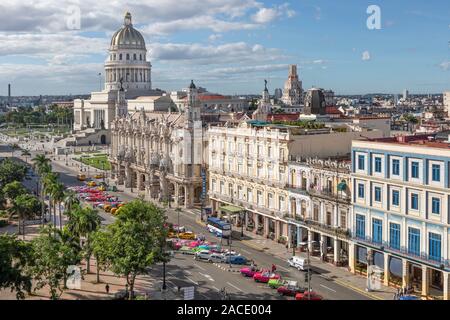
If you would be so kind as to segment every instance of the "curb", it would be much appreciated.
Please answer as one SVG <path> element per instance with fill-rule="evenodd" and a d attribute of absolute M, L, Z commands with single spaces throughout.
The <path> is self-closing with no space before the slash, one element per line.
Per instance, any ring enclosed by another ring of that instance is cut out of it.
<path fill-rule="evenodd" d="M 339 284 L 343 286 L 359 293 L 373 299 L 378 300 L 384 300 L 384 299 L 373 294 L 367 292 L 361 289 L 349 284 L 346 282 L 339 280 L 333 279 L 329 279 L 331 280 L 335 281 L 334 282 Z"/>
<path fill-rule="evenodd" d="M 248 246 L 260 252 L 264 252 L 265 250 L 260 247 L 255 245 L 248 240 L 241 240 L 241 243 L 243 243 Z"/>

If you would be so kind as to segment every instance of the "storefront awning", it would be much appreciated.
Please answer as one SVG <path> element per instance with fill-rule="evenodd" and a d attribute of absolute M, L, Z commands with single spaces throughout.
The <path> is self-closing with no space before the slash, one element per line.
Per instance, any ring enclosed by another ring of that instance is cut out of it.
<path fill-rule="evenodd" d="M 242 212 L 244 209 L 242 208 L 230 205 L 228 205 L 226 206 L 220 207 L 220 210 L 230 213 L 234 214 Z"/>
<path fill-rule="evenodd" d="M 337 190 L 340 191 L 345 191 L 347 189 L 347 185 L 346 181 L 343 181 L 339 183 L 337 187 Z"/>

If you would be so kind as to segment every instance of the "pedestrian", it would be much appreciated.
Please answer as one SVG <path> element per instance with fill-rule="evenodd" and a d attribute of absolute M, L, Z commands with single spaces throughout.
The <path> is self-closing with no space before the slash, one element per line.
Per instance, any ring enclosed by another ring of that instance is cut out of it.
<path fill-rule="evenodd" d="M 110 290 L 109 284 L 106 284 L 105 289 L 107 294 L 109 294 L 109 290 Z"/>
<path fill-rule="evenodd" d="M 272 264 L 272 268 L 270 269 L 272 269 L 272 273 L 273 273 L 276 271 L 276 267 L 275 264 Z"/>

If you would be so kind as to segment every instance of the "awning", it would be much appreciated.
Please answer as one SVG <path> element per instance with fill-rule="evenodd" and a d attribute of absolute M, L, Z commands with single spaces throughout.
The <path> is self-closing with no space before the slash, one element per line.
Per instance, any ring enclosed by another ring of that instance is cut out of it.
<path fill-rule="evenodd" d="M 221 207 L 220 206 L 220 210 L 234 214 L 242 212 L 244 209 L 242 208 L 230 205 L 225 206 Z"/>
<path fill-rule="evenodd" d="M 345 191 L 347 189 L 347 185 L 346 181 L 343 181 L 339 183 L 337 187 L 337 190 L 340 191 Z"/>

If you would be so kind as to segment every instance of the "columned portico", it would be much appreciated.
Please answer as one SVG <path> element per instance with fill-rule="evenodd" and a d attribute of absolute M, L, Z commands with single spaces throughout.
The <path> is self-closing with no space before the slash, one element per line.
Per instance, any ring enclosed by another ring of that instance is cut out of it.
<path fill-rule="evenodd" d="M 389 285 L 389 280 L 390 276 L 389 265 L 390 257 L 388 253 L 384 253 L 384 285 L 387 286 Z"/>

